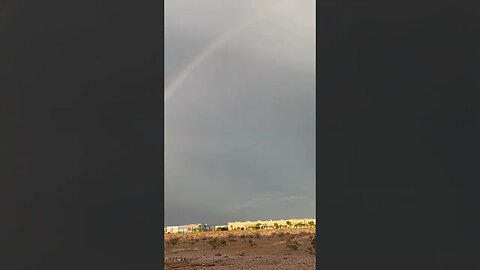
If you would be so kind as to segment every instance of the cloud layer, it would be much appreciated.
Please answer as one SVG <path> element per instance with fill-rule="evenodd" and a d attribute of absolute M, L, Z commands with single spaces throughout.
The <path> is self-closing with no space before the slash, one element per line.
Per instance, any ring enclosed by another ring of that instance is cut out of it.
<path fill-rule="evenodd" d="M 165 224 L 174 224 L 195 222 L 214 223 L 224 223 L 230 220 L 315 216 L 315 58 L 314 1 L 285 1 L 280 5 L 273 1 L 230 1 L 208 0 L 197 6 L 193 1 L 171 0 L 165 2 L 165 80 L 167 84 L 197 55 L 220 35 L 265 9 L 267 15 L 234 34 L 188 75 L 165 104 Z"/>

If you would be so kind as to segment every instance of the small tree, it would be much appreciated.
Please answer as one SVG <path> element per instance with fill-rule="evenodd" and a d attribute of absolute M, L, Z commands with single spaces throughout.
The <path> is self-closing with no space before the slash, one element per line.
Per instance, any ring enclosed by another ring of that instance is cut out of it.
<path fill-rule="evenodd" d="M 315 225 L 316 224 L 312 221 L 310 221 L 308 222 L 309 226 L 314 227 Z"/>
<path fill-rule="evenodd" d="M 278 223 L 274 223 L 274 228 L 276 229 L 280 228 L 279 227 Z"/>
<path fill-rule="evenodd" d="M 254 227 L 256 229 L 260 229 L 261 225 L 261 223 L 257 223 Z"/>
<path fill-rule="evenodd" d="M 290 228 L 292 225 L 293 224 L 289 221 L 287 221 L 286 223 Z"/>

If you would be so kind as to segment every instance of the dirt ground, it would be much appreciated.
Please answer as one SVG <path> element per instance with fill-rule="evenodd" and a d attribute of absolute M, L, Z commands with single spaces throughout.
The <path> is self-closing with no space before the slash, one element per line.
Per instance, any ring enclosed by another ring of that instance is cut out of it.
<path fill-rule="evenodd" d="M 207 269 L 211 270 L 220 269 L 260 269 L 264 270 L 283 269 L 315 269 L 316 258 L 311 245 L 312 239 L 315 235 L 315 228 L 293 228 L 291 229 L 261 230 L 243 231 L 226 231 L 180 234 L 165 234 L 165 265 L 164 270 L 176 269 L 180 270 L 189 269 Z M 214 248 L 209 242 L 219 245 Z M 218 241 L 211 240 L 215 238 Z"/>

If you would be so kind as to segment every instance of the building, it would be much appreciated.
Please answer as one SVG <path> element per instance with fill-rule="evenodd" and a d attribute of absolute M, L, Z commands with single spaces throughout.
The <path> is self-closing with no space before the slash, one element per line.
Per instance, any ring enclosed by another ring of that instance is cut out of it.
<path fill-rule="evenodd" d="M 301 227 L 316 226 L 316 219 L 310 219 L 304 218 L 306 219 L 288 219 L 261 221 L 262 220 L 239 222 L 240 221 L 232 222 L 228 222 L 228 230 L 238 230 L 261 229 L 267 229 L 295 227 Z"/>
<path fill-rule="evenodd" d="M 164 228 L 164 233 L 178 233 L 179 231 L 179 226 L 168 226 Z"/>
<path fill-rule="evenodd" d="M 186 232 L 201 231 L 207 230 L 206 229 L 207 224 L 187 224 L 189 225 L 185 225 L 186 229 Z"/>
<path fill-rule="evenodd" d="M 219 226 L 214 226 L 214 230 L 216 231 L 221 230 L 228 230 L 228 225 L 217 225 Z"/>
<path fill-rule="evenodd" d="M 206 230 L 207 224 L 186 224 L 188 225 L 169 226 L 165 227 L 164 230 L 165 233 L 188 233 L 193 232 L 196 230 Z"/>
<path fill-rule="evenodd" d="M 212 225 L 210 225 L 206 224 L 205 226 L 205 230 L 208 231 L 214 231 L 216 226 Z"/>

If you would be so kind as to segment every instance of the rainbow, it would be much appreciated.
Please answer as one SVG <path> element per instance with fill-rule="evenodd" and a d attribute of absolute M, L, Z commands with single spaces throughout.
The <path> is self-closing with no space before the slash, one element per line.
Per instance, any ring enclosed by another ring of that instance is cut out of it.
<path fill-rule="evenodd" d="M 259 12 L 254 16 L 250 17 L 238 25 L 233 27 L 229 29 L 225 32 L 212 41 L 209 45 L 190 61 L 184 68 L 179 71 L 171 82 L 165 87 L 164 92 L 164 101 L 166 102 L 169 98 L 182 83 L 192 72 L 215 52 L 219 48 L 225 44 L 230 38 L 239 33 L 246 28 L 252 24 L 262 19 L 276 8 L 280 7 L 287 3 L 287 1 L 280 1 L 270 7 L 264 12 Z"/>

